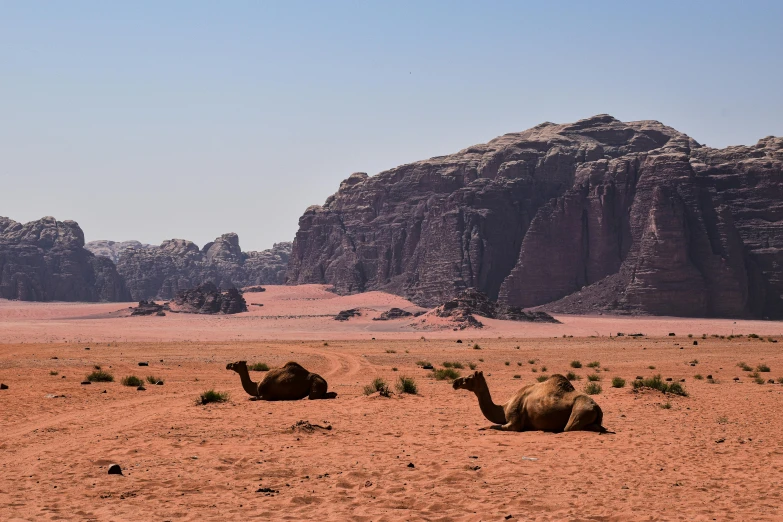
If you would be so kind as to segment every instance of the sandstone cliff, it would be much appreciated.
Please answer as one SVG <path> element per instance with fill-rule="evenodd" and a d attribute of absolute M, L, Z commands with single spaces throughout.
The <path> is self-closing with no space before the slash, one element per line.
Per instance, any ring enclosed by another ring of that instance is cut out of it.
<path fill-rule="evenodd" d="M 0 216 L 0 298 L 30 301 L 131 301 L 130 294 L 112 262 L 108 259 L 96 256 L 84 248 L 84 235 L 78 224 L 73 221 L 57 222 L 52 216 L 24 224 Z"/>
<path fill-rule="evenodd" d="M 544 123 L 525 132 L 508 134 L 453 154 L 398 167 L 371 177 L 361 172 L 350 176 L 324 205 L 309 207 L 300 220 L 287 272 L 287 283 L 332 283 L 339 294 L 385 289 L 424 305 L 435 305 L 472 286 L 510 306 L 529 307 L 553 303 L 544 309 L 577 313 L 604 311 L 692 316 L 783 317 L 783 139 L 768 137 L 754 146 L 711 149 L 656 121 L 622 122 L 604 114 L 571 124 Z"/>
<path fill-rule="evenodd" d="M 143 245 L 137 242 L 118 243 L 105 241 L 92 241 L 86 246 L 99 255 L 117 255 L 117 270 L 124 279 L 134 300 L 142 300 L 151 298 L 172 299 L 178 292 L 196 287 L 209 281 L 224 289 L 255 285 L 283 283 L 292 243 L 276 243 L 272 249 L 259 252 L 242 252 L 237 234 L 229 233 L 221 236 L 200 248 L 193 242 L 181 239 L 166 240 L 159 246 Z"/>

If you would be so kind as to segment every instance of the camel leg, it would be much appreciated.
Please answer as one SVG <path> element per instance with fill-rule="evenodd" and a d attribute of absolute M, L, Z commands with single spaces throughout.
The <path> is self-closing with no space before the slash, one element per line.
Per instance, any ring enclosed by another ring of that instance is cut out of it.
<path fill-rule="evenodd" d="M 524 414 L 518 413 L 514 413 L 507 416 L 507 423 L 502 425 L 492 425 L 487 429 L 492 429 L 502 431 L 510 431 L 519 432 L 524 431 Z"/>
<path fill-rule="evenodd" d="M 565 432 L 582 430 L 591 431 L 597 431 L 602 432 L 606 430 L 601 426 L 602 416 L 602 412 L 596 403 L 587 397 L 580 397 L 575 400 L 570 417 L 567 424 L 564 429 Z"/>
<path fill-rule="evenodd" d="M 324 380 L 320 379 L 316 379 L 312 381 L 310 393 L 308 398 L 311 400 L 322 399 L 332 399 L 336 398 L 337 394 L 336 392 L 327 392 L 327 384 Z"/>

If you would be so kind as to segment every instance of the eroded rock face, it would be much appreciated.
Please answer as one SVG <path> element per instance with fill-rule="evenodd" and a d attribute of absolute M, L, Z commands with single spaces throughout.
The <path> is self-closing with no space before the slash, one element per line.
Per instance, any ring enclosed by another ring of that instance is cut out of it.
<path fill-rule="evenodd" d="M 117 270 L 125 280 L 134 300 L 154 298 L 170 299 L 181 290 L 186 290 L 211 281 L 220 289 L 268 284 L 280 284 L 284 282 L 285 272 L 290 253 L 291 243 L 276 243 L 272 249 L 259 252 L 242 252 L 237 234 L 230 233 L 223 235 L 201 248 L 191 241 L 180 239 L 166 240 L 159 246 L 143 245 L 137 242 L 114 243 L 105 241 L 93 242 L 86 245 L 99 255 L 117 255 Z"/>
<path fill-rule="evenodd" d="M 621 122 L 605 114 L 571 124 L 542 124 L 524 132 L 509 134 L 453 154 L 398 167 L 371 177 L 361 173 L 351 175 L 324 205 L 309 207 L 300 220 L 287 275 L 288 284 L 327 283 L 343 294 L 372 290 L 388 290 L 428 307 L 450 299 L 471 286 L 510 306 L 531 307 L 551 303 L 546 309 L 575 313 L 604 311 L 690 316 L 783 317 L 783 138 L 768 137 L 754 146 L 711 149 L 656 121 Z"/>
<path fill-rule="evenodd" d="M 496 319 L 533 322 L 560 323 L 555 319 L 543 311 L 529 312 L 524 311 L 520 308 L 491 301 L 486 294 L 474 288 L 469 288 L 460 293 L 453 299 L 446 302 L 435 309 L 434 313 L 439 317 L 449 318 L 465 326 L 483 327 L 482 323 L 473 316 L 477 315 L 492 319 Z"/>
<path fill-rule="evenodd" d="M 24 224 L 0 216 L 0 297 L 28 301 L 131 301 L 130 294 L 112 262 L 106 258 L 96 256 L 84 248 L 84 234 L 75 221 L 57 221 L 51 216 Z"/>
<path fill-rule="evenodd" d="M 119 242 L 104 240 L 96 240 L 85 243 L 85 248 L 97 256 L 108 258 L 116 265 L 119 260 L 120 255 L 126 248 L 135 248 L 139 249 L 144 248 L 154 248 L 154 245 L 144 244 L 135 240 Z"/>
<path fill-rule="evenodd" d="M 212 282 L 208 282 L 191 289 L 179 291 L 169 304 L 170 311 L 180 313 L 217 314 L 234 314 L 247 311 L 247 304 L 241 293 L 235 288 L 231 288 L 226 291 L 220 291 Z"/>

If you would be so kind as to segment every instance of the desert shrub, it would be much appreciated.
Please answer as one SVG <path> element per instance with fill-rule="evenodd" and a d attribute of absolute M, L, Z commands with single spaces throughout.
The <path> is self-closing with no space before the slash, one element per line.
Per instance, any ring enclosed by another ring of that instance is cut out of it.
<path fill-rule="evenodd" d="M 100 370 L 102 369 L 100 365 L 95 365 L 93 366 L 94 370 Z"/>
<path fill-rule="evenodd" d="M 520 379 L 521 377 L 521 375 L 517 374 L 512 377 L 515 379 Z"/>
<path fill-rule="evenodd" d="M 205 405 L 211 403 L 221 403 L 229 401 L 229 394 L 226 392 L 217 392 L 213 388 L 202 393 L 198 399 L 196 400 L 196 404 L 201 405 Z"/>
<path fill-rule="evenodd" d="M 477 359 L 480 361 L 478 362 L 484 362 L 484 359 L 482 358 Z"/>
<path fill-rule="evenodd" d="M 477 366 L 475 363 L 468 363 L 468 367 L 472 370 L 475 370 Z"/>
<path fill-rule="evenodd" d="M 601 385 L 595 382 L 589 382 L 585 387 L 584 392 L 590 395 L 596 395 L 601 393 L 602 389 Z"/>
<path fill-rule="evenodd" d="M 689 364 L 694 364 L 694 365 L 699 363 L 698 359 L 694 359 L 690 361 Z"/>
<path fill-rule="evenodd" d="M 527 362 L 532 365 L 533 364 L 535 364 L 535 359 L 529 359 Z"/>
<path fill-rule="evenodd" d="M 542 372 L 546 372 L 547 371 L 547 367 L 546 366 L 542 366 L 541 369 Z"/>
<path fill-rule="evenodd" d="M 134 375 L 123 377 L 120 383 L 125 386 L 134 387 L 143 386 L 143 381 L 139 378 Z"/>
<path fill-rule="evenodd" d="M 755 382 L 758 384 L 763 384 L 766 382 L 765 379 L 759 376 L 754 378 L 754 382 Z"/>
<path fill-rule="evenodd" d="M 738 367 L 744 371 L 752 371 L 752 367 L 751 367 L 744 362 L 740 362 L 738 363 L 737 364 L 737 368 Z"/>
<path fill-rule="evenodd" d="M 693 334 L 688 334 L 688 338 L 692 338 L 693 336 Z"/>
<path fill-rule="evenodd" d="M 779 384 L 783 384 L 783 377 L 779 377 L 777 380 L 777 381 Z"/>
<path fill-rule="evenodd" d="M 587 377 L 588 381 L 595 382 L 602 380 L 598 374 L 588 374 Z"/>
<path fill-rule="evenodd" d="M 392 371 L 395 372 L 399 371 L 398 370 L 398 368 L 396 367 L 392 367 Z"/>
<path fill-rule="evenodd" d="M 103 371 L 94 371 L 85 377 L 87 381 L 94 382 L 114 382 L 114 377 L 110 373 Z"/>
<path fill-rule="evenodd" d="M 452 368 L 453 366 L 451 362 L 443 362 L 442 365 L 443 367 L 448 368 Z"/>
<path fill-rule="evenodd" d="M 672 406 L 670 402 L 667 401 L 667 402 L 661 405 L 660 407 L 663 409 L 671 409 Z"/>
<path fill-rule="evenodd" d="M 539 375 L 536 380 L 539 382 L 543 382 L 547 380 L 549 377 L 546 375 Z"/>
<path fill-rule="evenodd" d="M 570 381 L 580 380 L 581 378 L 580 376 L 572 372 L 568 372 L 566 375 L 566 378 Z"/>
<path fill-rule="evenodd" d="M 509 361 L 505 361 L 504 363 L 507 367 L 508 365 L 509 367 L 510 363 Z"/>
<path fill-rule="evenodd" d="M 53 370 L 49 372 L 49 375 L 53 376 L 57 376 L 59 373 L 60 372 L 56 371 Z"/>
<path fill-rule="evenodd" d="M 600 367 L 600 362 L 596 361 L 593 361 L 589 363 L 588 362 L 587 367 L 592 368 L 596 368 Z"/>
<path fill-rule="evenodd" d="M 656 367 L 654 365 L 650 365 L 649 364 L 648 369 L 654 370 Z"/>
<path fill-rule="evenodd" d="M 518 366 L 522 366 L 522 362 L 520 361 L 518 361 L 517 364 Z"/>
<path fill-rule="evenodd" d="M 476 342 L 473 346 L 473 349 L 476 350 L 480 350 L 481 348 L 479 344 L 477 343 Z"/>
<path fill-rule="evenodd" d="M 624 379 L 620 377 L 614 377 L 612 380 L 612 387 L 617 388 L 622 388 L 624 387 L 626 383 L 625 379 Z"/>
<path fill-rule="evenodd" d="M 538 371 L 538 369 L 534 367 L 532 369 L 531 367 L 531 371 L 534 373 L 537 373 Z"/>
<path fill-rule="evenodd" d="M 269 371 L 269 366 L 265 363 L 255 363 L 250 365 L 249 364 L 248 369 L 251 371 Z"/>
<path fill-rule="evenodd" d="M 146 381 L 150 384 L 156 384 L 159 382 L 163 382 L 163 380 L 151 375 L 149 375 L 146 377 Z"/>
<path fill-rule="evenodd" d="M 418 389 L 414 379 L 410 377 L 400 376 L 396 384 L 396 388 L 398 392 L 402 394 L 402 393 L 415 395 L 418 393 Z"/>
<path fill-rule="evenodd" d="M 703 378 L 704 377 L 700 374 L 696 374 L 695 376 L 694 374 L 694 379 L 698 380 L 702 380 Z"/>
<path fill-rule="evenodd" d="M 460 362 L 444 362 L 443 365 L 446 368 L 464 369 L 464 365 Z"/>
<path fill-rule="evenodd" d="M 761 338 L 760 337 L 760 336 L 754 333 L 752 333 L 748 335 L 748 338 L 757 339 Z"/>
<path fill-rule="evenodd" d="M 388 349 L 384 351 L 389 354 L 393 354 L 397 353 L 396 350 L 391 349 Z"/>
<path fill-rule="evenodd" d="M 571 360 L 570 366 L 573 368 L 580 368 L 582 367 L 582 363 L 580 361 L 576 360 L 572 361 Z"/>
<path fill-rule="evenodd" d="M 460 377 L 460 372 L 454 369 L 450 368 L 443 368 L 441 369 L 436 369 L 433 373 L 436 380 L 453 380 Z"/>
<path fill-rule="evenodd" d="M 667 393 L 680 396 L 687 396 L 686 392 L 680 383 L 674 382 L 668 385 L 666 392 Z"/>
<path fill-rule="evenodd" d="M 388 397 L 391 393 L 387 384 L 384 379 L 380 377 L 376 377 L 370 384 L 365 386 L 363 390 L 365 395 L 370 395 L 378 391 L 382 396 Z"/>
<path fill-rule="evenodd" d="M 759 372 L 770 372 L 770 370 L 769 366 L 763 363 L 762 363 L 758 365 L 756 369 Z"/>
<path fill-rule="evenodd" d="M 720 416 L 721 417 L 718 417 L 717 422 L 718 424 L 722 424 L 724 425 L 729 423 L 728 418 L 725 416 Z"/>
<path fill-rule="evenodd" d="M 428 361 L 420 360 L 416 362 L 416 365 L 421 367 L 424 366 L 431 366 L 431 363 Z"/>

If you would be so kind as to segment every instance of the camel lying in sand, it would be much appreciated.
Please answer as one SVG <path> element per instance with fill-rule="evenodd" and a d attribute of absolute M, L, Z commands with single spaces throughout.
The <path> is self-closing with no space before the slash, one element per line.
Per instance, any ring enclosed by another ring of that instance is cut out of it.
<path fill-rule="evenodd" d="M 270 401 L 285 400 L 297 400 L 305 398 L 314 399 L 328 399 L 335 398 L 337 394 L 333 392 L 327 392 L 327 382 L 320 375 L 311 373 L 296 362 L 288 362 L 283 367 L 270 370 L 259 384 L 250 379 L 246 360 L 227 364 L 226 369 L 235 371 L 239 374 L 243 388 L 255 400 L 266 400 Z"/>
<path fill-rule="evenodd" d="M 571 384 L 563 375 L 555 374 L 543 382 L 523 387 L 503 405 L 497 405 L 493 403 L 483 372 L 476 371 L 472 376 L 456 379 L 453 383 L 454 389 L 464 389 L 474 392 L 478 398 L 481 410 L 485 417 L 495 424 L 490 428 L 505 431 L 527 431 L 536 430 L 560 432 L 581 430 L 607 432 L 602 425 L 602 411 L 592 398 L 575 390 Z"/>

